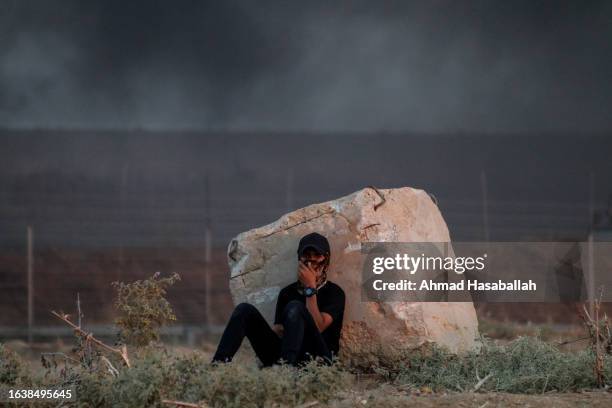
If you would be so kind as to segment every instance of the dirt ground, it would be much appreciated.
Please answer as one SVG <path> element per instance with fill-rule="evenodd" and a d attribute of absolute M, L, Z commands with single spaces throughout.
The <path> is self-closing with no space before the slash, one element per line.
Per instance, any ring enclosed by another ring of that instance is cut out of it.
<path fill-rule="evenodd" d="M 612 394 L 605 392 L 594 392 L 581 394 L 562 394 L 535 396 L 507 394 L 455 394 L 423 396 L 393 399 L 386 398 L 379 400 L 355 399 L 342 402 L 339 406 L 386 407 L 390 406 L 397 407 L 476 407 L 480 408 L 507 407 L 531 407 L 544 408 L 553 407 L 557 408 L 570 407 L 579 407 L 608 408 L 612 406 Z"/>
<path fill-rule="evenodd" d="M 428 390 L 405 390 L 389 385 L 382 384 L 371 390 L 352 390 L 340 399 L 327 405 L 333 407 L 428 407 L 476 407 L 480 408 L 507 407 L 534 407 L 538 408 L 559 407 L 584 407 L 607 408 L 612 407 L 612 392 L 603 390 L 578 393 L 559 393 L 553 392 L 540 395 L 511 394 L 503 393 L 433 393 Z M 312 407 L 325 406 L 313 403 Z"/>

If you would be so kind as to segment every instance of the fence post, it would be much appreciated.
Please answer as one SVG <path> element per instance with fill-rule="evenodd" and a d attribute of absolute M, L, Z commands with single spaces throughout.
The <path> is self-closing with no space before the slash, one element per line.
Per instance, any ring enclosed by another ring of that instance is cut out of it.
<path fill-rule="evenodd" d="M 481 188 L 482 200 L 483 222 L 483 230 L 484 240 L 488 243 L 490 238 L 489 231 L 488 206 L 488 189 L 486 173 L 483 168 L 480 175 Z"/>
<path fill-rule="evenodd" d="M 291 167 L 287 170 L 286 179 L 286 211 L 289 212 L 293 210 L 294 204 L 293 192 L 294 190 L 294 174 L 293 167 Z"/>
<path fill-rule="evenodd" d="M 27 226 L 27 302 L 28 324 L 28 342 L 31 346 L 32 340 L 32 332 L 34 321 L 34 303 L 33 260 L 33 231 L 31 226 Z"/>
<path fill-rule="evenodd" d="M 594 196 L 595 184 L 595 177 L 593 171 L 590 171 L 589 176 L 589 234 L 587 244 L 588 267 L 587 271 L 588 277 L 588 288 L 587 286 L 588 294 L 589 312 L 593 317 L 595 309 L 595 283 L 593 247 L 594 237 L 594 226 L 593 224 L 595 212 L 595 200 Z"/>
<path fill-rule="evenodd" d="M 204 295 L 205 307 L 206 331 L 207 335 L 211 324 L 211 318 L 210 314 L 211 310 L 211 289 L 210 291 L 211 279 L 212 245 L 211 214 L 211 198 L 210 177 L 208 171 L 205 178 L 205 256 L 205 293 Z"/>

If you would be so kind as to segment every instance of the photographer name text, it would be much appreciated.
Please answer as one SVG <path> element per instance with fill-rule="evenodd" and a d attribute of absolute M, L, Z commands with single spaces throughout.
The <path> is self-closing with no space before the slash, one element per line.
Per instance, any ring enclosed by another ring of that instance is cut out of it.
<path fill-rule="evenodd" d="M 457 282 L 437 282 L 430 280 L 415 281 L 403 279 L 398 281 L 386 282 L 380 279 L 373 280 L 373 288 L 377 291 L 463 291 L 467 290 L 486 291 L 537 291 L 537 284 L 531 280 L 527 281 L 517 280 L 509 281 L 485 282 L 481 282 L 477 280 L 464 280 Z"/>

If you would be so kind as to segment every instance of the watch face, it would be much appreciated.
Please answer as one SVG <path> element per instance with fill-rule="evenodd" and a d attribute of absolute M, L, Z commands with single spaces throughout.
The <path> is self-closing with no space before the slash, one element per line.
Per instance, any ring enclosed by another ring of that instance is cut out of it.
<path fill-rule="evenodd" d="M 314 294 L 314 289 L 309 287 L 307 288 L 305 288 L 304 292 L 306 296 L 312 296 L 310 295 Z"/>

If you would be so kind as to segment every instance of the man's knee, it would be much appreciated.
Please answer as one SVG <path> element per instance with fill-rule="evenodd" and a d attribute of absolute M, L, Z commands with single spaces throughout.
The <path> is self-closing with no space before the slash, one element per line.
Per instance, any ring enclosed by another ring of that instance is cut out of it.
<path fill-rule="evenodd" d="M 248 303 L 244 302 L 239 304 L 235 307 L 235 308 L 232 314 L 232 317 L 241 317 L 250 315 L 257 312 L 257 309 L 252 305 Z"/>
<path fill-rule="evenodd" d="M 284 320 L 295 321 L 295 320 L 303 318 L 306 310 L 306 306 L 301 302 L 297 300 L 292 300 L 286 305 L 283 312 L 283 316 Z"/>

